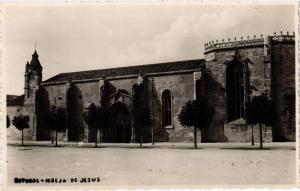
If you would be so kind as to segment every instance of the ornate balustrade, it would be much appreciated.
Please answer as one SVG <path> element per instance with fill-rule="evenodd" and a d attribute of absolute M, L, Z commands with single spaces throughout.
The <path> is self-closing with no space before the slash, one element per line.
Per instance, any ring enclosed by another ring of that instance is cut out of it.
<path fill-rule="evenodd" d="M 238 41 L 236 37 L 232 40 L 229 37 L 226 43 L 224 39 L 221 41 L 215 40 L 217 41 L 211 41 L 207 43 L 205 43 L 205 54 L 206 52 L 210 52 L 213 50 L 225 49 L 230 48 L 236 48 L 252 46 L 256 46 L 263 45 L 264 43 L 264 37 L 261 33 L 260 37 L 257 38 L 255 34 L 251 39 L 248 35 L 245 39 L 242 36 Z M 277 36 L 276 31 L 273 36 L 270 36 L 272 41 L 276 42 L 295 41 L 295 35 L 294 31 L 292 35 L 290 35 L 288 31 L 287 34 L 282 34 L 282 30 Z"/>

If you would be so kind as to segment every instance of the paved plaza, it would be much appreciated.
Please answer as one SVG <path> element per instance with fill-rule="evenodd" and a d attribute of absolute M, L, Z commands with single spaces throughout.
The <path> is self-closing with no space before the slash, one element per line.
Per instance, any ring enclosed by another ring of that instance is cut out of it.
<path fill-rule="evenodd" d="M 139 144 L 99 144 L 97 148 L 93 148 L 94 144 L 80 143 L 59 143 L 60 147 L 54 147 L 48 142 L 25 142 L 26 146 L 20 146 L 18 142 L 10 142 L 7 149 L 8 175 L 8 185 L 14 185 L 14 178 L 36 178 L 45 180 L 51 178 L 66 179 L 68 183 L 39 183 L 39 185 L 74 185 L 121 186 L 182 186 L 186 185 L 190 186 L 201 185 L 252 185 L 256 184 L 273 185 L 286 185 L 295 184 L 295 143 L 266 143 L 264 151 L 258 149 L 259 144 L 252 146 L 248 143 L 199 143 L 199 149 L 193 149 L 193 143 L 156 143 L 154 147 L 150 144 L 144 144 L 143 148 L 139 148 Z M 100 182 L 88 183 L 70 183 L 72 177 L 81 180 L 84 178 L 100 178 Z M 29 185 L 33 186 L 37 184 L 16 184 L 24 186 Z"/>

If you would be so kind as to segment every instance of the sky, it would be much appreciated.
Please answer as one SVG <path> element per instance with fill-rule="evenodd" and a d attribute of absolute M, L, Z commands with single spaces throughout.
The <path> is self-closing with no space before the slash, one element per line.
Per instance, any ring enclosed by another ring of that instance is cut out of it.
<path fill-rule="evenodd" d="M 291 4 L 200 4 L 126 4 L 68 5 L 58 4 L 54 5 L 14 4 L 7 4 L 2 12 L 4 28 L 4 36 L 3 40 L 6 71 L 6 93 L 20 95 L 24 93 L 24 76 L 26 62 L 31 60 L 32 55 L 36 47 L 43 70 L 43 81 L 62 72 L 68 72 L 147 64 L 204 58 L 204 43 L 214 40 L 230 39 L 263 34 L 271 35 L 275 32 L 295 31 L 296 7 Z"/>

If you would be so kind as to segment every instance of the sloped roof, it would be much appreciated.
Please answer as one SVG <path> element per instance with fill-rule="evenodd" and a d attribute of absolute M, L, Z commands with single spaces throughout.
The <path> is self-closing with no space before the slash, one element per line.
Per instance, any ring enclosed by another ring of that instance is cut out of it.
<path fill-rule="evenodd" d="M 77 80 L 92 79 L 97 78 L 114 77 L 118 76 L 137 75 L 141 74 L 141 75 L 149 73 L 154 73 L 171 72 L 176 71 L 191 70 L 200 69 L 204 62 L 205 62 L 204 59 L 197 59 L 195 60 L 189 60 L 173 62 L 154 64 L 135 66 L 113 68 L 98 70 L 83 71 L 79 72 L 62 73 L 50 78 L 47 80 L 43 81 L 43 83 L 50 83 L 68 81 Z"/>
<path fill-rule="evenodd" d="M 23 106 L 24 104 L 24 95 L 19 96 L 17 95 L 7 95 L 7 106 Z"/>

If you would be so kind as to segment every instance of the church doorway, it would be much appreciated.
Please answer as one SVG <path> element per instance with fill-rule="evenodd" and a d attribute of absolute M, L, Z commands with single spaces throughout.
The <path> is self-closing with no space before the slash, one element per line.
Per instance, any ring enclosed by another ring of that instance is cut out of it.
<path fill-rule="evenodd" d="M 130 112 L 127 108 L 126 105 L 120 102 L 117 102 L 112 105 L 109 110 L 108 123 L 108 135 L 107 139 L 108 142 L 117 143 L 129 143 L 131 140 L 131 136 L 132 132 L 131 127 L 131 116 Z"/>

